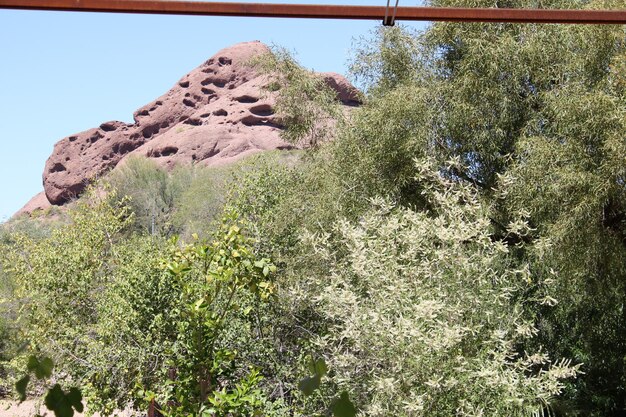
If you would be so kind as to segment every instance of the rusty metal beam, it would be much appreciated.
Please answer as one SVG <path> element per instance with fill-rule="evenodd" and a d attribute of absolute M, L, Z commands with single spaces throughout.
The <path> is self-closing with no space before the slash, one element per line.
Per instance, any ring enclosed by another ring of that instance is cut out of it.
<path fill-rule="evenodd" d="M 0 0 L 0 9 L 100 12 L 125 13 L 189 15 L 292 18 L 382 20 L 385 15 L 385 6 L 326 5 L 318 4 L 284 4 L 162 0 Z M 626 10 L 570 10 L 536 9 L 468 8 L 399 7 L 396 16 L 396 20 L 473 22 L 549 23 L 592 24 L 626 24 Z"/>

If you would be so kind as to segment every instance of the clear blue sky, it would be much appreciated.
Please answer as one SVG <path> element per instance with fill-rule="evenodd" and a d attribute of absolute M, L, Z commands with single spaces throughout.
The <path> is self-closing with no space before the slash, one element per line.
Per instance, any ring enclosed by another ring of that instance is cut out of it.
<path fill-rule="evenodd" d="M 41 173 L 55 142 L 66 136 L 98 125 L 107 120 L 131 121 L 134 110 L 167 91 L 177 80 L 222 48 L 238 42 L 256 40 L 285 47 L 293 51 L 304 66 L 320 71 L 346 72 L 346 63 L 354 39 L 366 35 L 381 23 L 370 21 L 357 21 L 138 15 L 0 10 L 0 221 L 6 220 L 42 188 Z M 325 3 L 348 4 L 386 5 L 386 0 L 332 0 Z M 418 0 L 402 0 L 400 6 L 419 5 Z M 283 1 L 283 2 L 320 3 L 325 1 Z M 411 25 L 423 27 L 423 22 Z"/>

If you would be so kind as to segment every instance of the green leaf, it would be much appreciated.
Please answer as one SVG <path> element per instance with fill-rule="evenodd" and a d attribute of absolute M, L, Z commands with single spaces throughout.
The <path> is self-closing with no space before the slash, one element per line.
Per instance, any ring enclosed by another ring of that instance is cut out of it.
<path fill-rule="evenodd" d="M 81 391 L 77 388 L 75 387 L 71 387 L 67 396 L 69 402 L 79 413 L 83 413 L 82 395 Z"/>
<path fill-rule="evenodd" d="M 314 375 L 316 376 L 304 378 L 298 385 L 298 388 L 307 396 L 312 395 L 315 390 L 319 388 L 321 381 L 320 376 Z"/>
<path fill-rule="evenodd" d="M 194 303 L 194 310 L 199 311 L 202 306 L 205 300 L 203 299 L 205 298 L 202 298 L 198 300 Z"/>
<path fill-rule="evenodd" d="M 327 374 L 328 369 L 324 359 L 320 358 L 315 361 L 314 368 L 314 370 L 315 374 L 321 378 L 322 377 Z"/>
<path fill-rule="evenodd" d="M 25 401 L 26 397 L 26 391 L 28 384 L 30 381 L 30 377 L 31 376 L 27 375 L 18 380 L 15 384 L 15 388 L 19 395 L 20 402 Z"/>
<path fill-rule="evenodd" d="M 37 358 L 34 356 L 32 355 L 28 357 L 27 368 L 29 372 L 35 372 L 35 371 L 39 366 L 39 362 Z"/>
<path fill-rule="evenodd" d="M 31 356 L 28 358 L 27 369 L 31 372 L 33 372 L 38 379 L 42 379 L 47 378 L 51 376 L 53 367 L 53 363 L 51 359 L 47 357 L 43 358 L 40 362 L 35 356 Z"/>
<path fill-rule="evenodd" d="M 320 358 L 316 359 L 310 358 L 307 365 L 310 372 L 315 375 L 321 378 L 322 377 L 327 374 L 328 369 L 324 359 Z"/>
<path fill-rule="evenodd" d="M 356 417 L 356 409 L 352 402 L 350 401 L 348 393 L 345 391 L 343 391 L 338 399 L 332 402 L 331 409 L 334 417 Z"/>
<path fill-rule="evenodd" d="M 52 371 L 54 367 L 54 364 L 52 360 L 48 357 L 44 357 L 40 362 L 39 371 L 40 371 L 39 376 L 36 372 L 36 376 L 41 379 L 44 378 L 48 378 L 52 375 Z"/>
<path fill-rule="evenodd" d="M 81 392 L 76 388 L 71 388 L 67 394 L 62 389 L 59 384 L 55 384 L 48 392 L 44 400 L 46 407 L 50 410 L 54 412 L 56 417 L 73 417 L 75 408 L 77 412 L 83 412 L 82 396 Z"/>

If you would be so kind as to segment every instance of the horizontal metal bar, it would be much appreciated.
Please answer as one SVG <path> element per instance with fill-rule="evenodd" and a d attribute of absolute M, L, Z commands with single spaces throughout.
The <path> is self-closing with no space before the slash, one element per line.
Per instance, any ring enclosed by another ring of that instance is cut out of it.
<path fill-rule="evenodd" d="M 0 9 L 100 12 L 220 16 L 298 18 L 382 20 L 385 14 L 385 6 L 362 6 L 340 5 L 248 3 L 164 0 L 0 0 Z M 476 22 L 547 23 L 594 24 L 626 24 L 626 10 L 571 10 L 535 9 L 472 8 L 402 7 L 398 7 L 396 20 Z"/>

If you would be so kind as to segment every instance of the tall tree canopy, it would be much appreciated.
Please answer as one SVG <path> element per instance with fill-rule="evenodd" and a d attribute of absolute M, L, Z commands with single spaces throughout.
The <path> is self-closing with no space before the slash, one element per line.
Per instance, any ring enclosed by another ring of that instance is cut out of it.
<path fill-rule="evenodd" d="M 555 272 L 559 278 L 553 295 L 559 302 L 556 308 L 536 312 L 543 347 L 556 356 L 572 358 L 583 365 L 583 372 L 563 407 L 577 410 L 584 415 L 624 415 L 626 408 L 626 308 L 626 183 L 626 39 L 625 26 L 480 24 L 434 23 L 425 33 L 410 34 L 398 29 L 380 29 L 375 43 L 365 44 L 356 54 L 352 69 L 369 91 L 369 104 L 353 119 L 352 140 L 339 141 L 338 148 L 345 148 L 343 169 L 353 173 L 355 169 L 371 169 L 371 175 L 357 175 L 367 192 L 388 193 L 408 206 L 418 204 L 419 184 L 412 183 L 411 159 L 427 155 L 440 160 L 440 171 L 449 178 L 474 184 L 494 210 L 491 220 L 494 237 L 503 238 L 511 245 L 546 238 L 550 243 L 547 257 L 535 262 L 529 249 L 518 250 L 519 260 L 530 260 L 530 268 L 540 281 Z M 603 8 L 624 9 L 626 3 L 619 1 L 497 1 L 497 7 Z M 507 227 L 514 217 L 523 215 L 534 229 L 528 236 L 517 236 Z M 434 6 L 494 7 L 493 2 L 436 0 L 429 3 Z M 345 157 L 357 148 L 356 161 Z M 460 161 L 458 165 L 444 165 L 450 158 Z"/>

